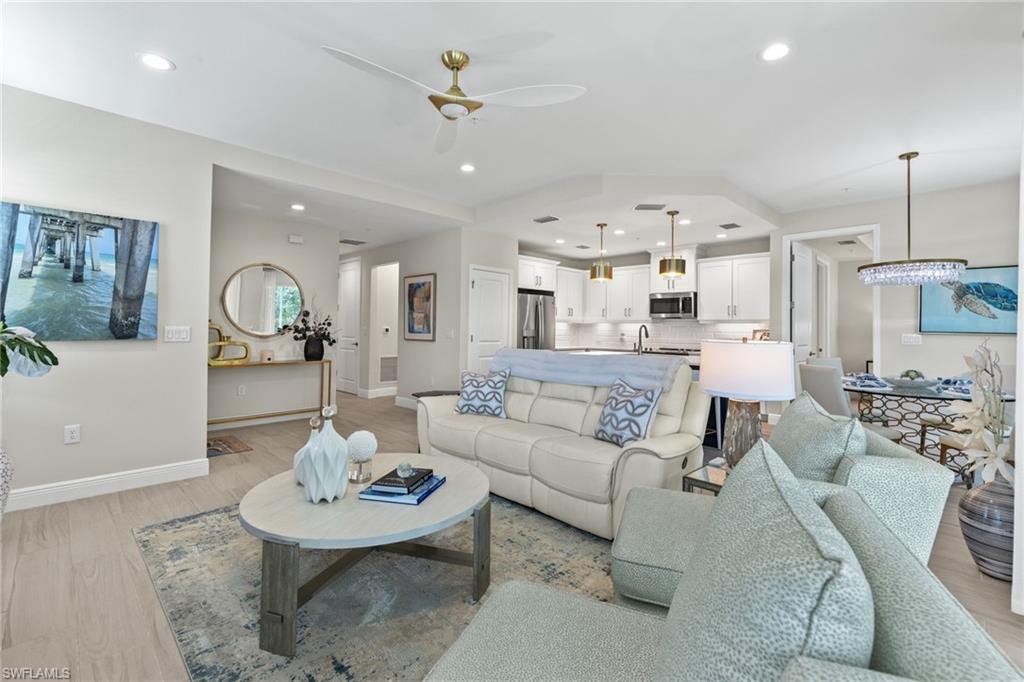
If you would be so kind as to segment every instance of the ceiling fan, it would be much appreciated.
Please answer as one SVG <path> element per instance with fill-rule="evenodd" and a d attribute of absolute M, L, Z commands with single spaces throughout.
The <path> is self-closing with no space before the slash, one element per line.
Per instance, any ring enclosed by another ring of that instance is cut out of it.
<path fill-rule="evenodd" d="M 452 84 L 447 90 L 441 91 L 349 52 L 328 46 L 322 46 L 323 50 L 340 61 L 366 73 L 402 84 L 415 86 L 428 93 L 428 99 L 442 116 L 434 142 L 435 151 L 442 154 L 452 149 L 457 140 L 458 122 L 486 105 L 517 107 L 540 107 L 566 102 L 585 94 L 586 88 L 576 85 L 547 84 L 516 87 L 471 97 L 467 96 L 459 85 L 459 73 L 470 64 L 469 54 L 458 50 L 447 50 L 441 56 L 441 63 L 451 72 Z"/>

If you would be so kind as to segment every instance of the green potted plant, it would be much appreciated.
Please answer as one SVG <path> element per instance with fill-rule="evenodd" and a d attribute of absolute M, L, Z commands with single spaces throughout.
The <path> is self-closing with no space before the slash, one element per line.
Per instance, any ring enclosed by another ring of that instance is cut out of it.
<path fill-rule="evenodd" d="M 0 398 L 2 398 L 3 378 L 10 372 L 29 377 L 39 377 L 58 364 L 58 359 L 34 333 L 24 327 L 9 327 L 0 319 Z M 12 469 L 6 451 L 0 445 L 0 516 L 4 511 L 9 493 L 12 476 Z"/>

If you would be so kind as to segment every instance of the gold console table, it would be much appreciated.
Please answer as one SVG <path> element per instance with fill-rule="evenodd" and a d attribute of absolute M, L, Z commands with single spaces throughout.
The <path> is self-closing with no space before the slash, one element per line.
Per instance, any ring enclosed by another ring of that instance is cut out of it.
<path fill-rule="evenodd" d="M 318 406 L 258 414 L 246 415 L 208 419 L 208 425 L 276 417 L 314 412 L 319 413 L 323 407 L 332 404 L 333 378 L 333 370 L 332 361 L 327 359 L 316 361 L 309 361 L 299 359 L 268 362 L 257 362 L 242 364 L 207 365 L 210 370 L 233 370 L 263 367 L 276 367 L 292 365 L 320 365 L 319 375 Z"/>

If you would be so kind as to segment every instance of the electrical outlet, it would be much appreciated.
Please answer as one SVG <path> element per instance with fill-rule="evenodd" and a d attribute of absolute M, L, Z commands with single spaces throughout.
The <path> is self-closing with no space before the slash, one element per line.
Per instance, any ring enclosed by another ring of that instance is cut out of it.
<path fill-rule="evenodd" d="M 72 425 L 64 425 L 64 444 L 67 445 L 80 443 L 80 425 L 76 424 Z"/>
<path fill-rule="evenodd" d="M 922 336 L 919 334 L 902 334 L 901 339 L 901 343 L 904 345 L 922 345 Z"/>
<path fill-rule="evenodd" d="M 246 385 L 241 384 L 237 386 L 237 395 L 240 396 L 246 396 Z"/>

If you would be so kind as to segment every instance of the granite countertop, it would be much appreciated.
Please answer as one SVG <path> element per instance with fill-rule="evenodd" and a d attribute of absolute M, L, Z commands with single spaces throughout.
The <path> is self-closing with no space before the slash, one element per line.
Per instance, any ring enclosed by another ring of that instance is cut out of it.
<path fill-rule="evenodd" d="M 621 348 L 581 347 L 561 347 L 554 349 L 558 352 L 564 352 L 582 354 L 584 353 L 597 355 L 628 354 L 636 354 L 635 349 Z M 695 368 L 699 368 L 699 353 L 682 350 L 645 349 L 643 354 L 660 355 L 668 355 L 683 356 L 691 367 Z"/>

